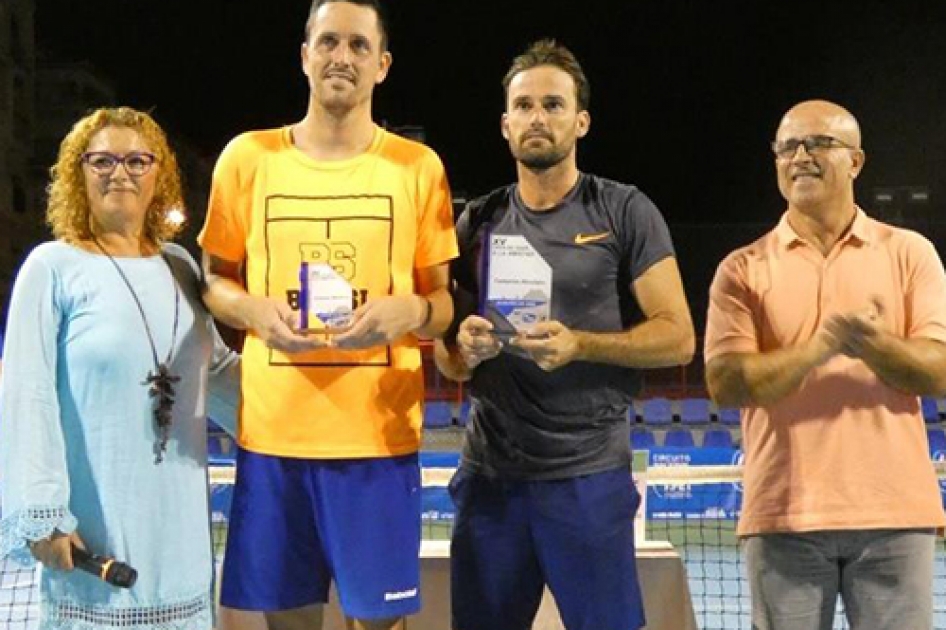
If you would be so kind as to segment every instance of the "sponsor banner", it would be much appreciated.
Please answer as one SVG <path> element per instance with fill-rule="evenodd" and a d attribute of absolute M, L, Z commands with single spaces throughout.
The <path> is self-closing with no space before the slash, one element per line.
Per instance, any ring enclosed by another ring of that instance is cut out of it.
<path fill-rule="evenodd" d="M 737 520 L 742 504 L 742 483 L 732 483 L 656 485 L 647 482 L 648 472 L 655 476 L 655 469 L 669 466 L 742 465 L 743 451 L 732 449 L 697 448 L 666 448 L 654 447 L 642 458 L 643 451 L 635 453 L 634 473 L 637 487 L 643 493 L 639 519 L 645 515 L 648 520 L 673 520 L 698 519 Z M 424 521 L 448 523 L 454 520 L 455 510 L 444 482 L 433 485 L 424 485 L 422 492 L 422 517 Z M 233 486 L 228 483 L 212 483 L 211 488 L 211 506 L 214 523 L 227 521 Z M 421 453 L 420 462 L 426 472 L 456 468 L 459 464 L 459 454 L 451 452 L 435 453 Z M 933 461 L 946 462 L 946 451 L 935 451 Z M 946 506 L 946 479 L 939 480 Z M 641 529 L 643 522 L 638 519 L 637 528 Z"/>
<path fill-rule="evenodd" d="M 742 503 L 742 483 L 724 482 L 726 483 L 672 484 L 648 485 L 647 520 L 713 519 L 734 520 L 738 518 Z M 664 467 L 719 465 L 741 465 L 743 456 L 741 450 L 721 448 L 654 448 L 650 450 L 649 471 L 656 475 L 656 469 Z"/>

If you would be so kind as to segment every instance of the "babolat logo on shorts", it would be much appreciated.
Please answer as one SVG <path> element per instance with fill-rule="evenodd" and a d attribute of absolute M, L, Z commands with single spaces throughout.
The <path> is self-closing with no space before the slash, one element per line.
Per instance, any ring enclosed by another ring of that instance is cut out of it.
<path fill-rule="evenodd" d="M 417 597 L 418 590 L 416 587 L 411 589 L 401 591 L 387 592 L 384 595 L 384 601 L 394 601 L 407 599 Z"/>

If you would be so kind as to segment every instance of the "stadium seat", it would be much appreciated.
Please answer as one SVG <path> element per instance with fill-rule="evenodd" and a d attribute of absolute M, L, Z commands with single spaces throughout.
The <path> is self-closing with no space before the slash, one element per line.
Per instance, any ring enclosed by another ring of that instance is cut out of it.
<path fill-rule="evenodd" d="M 642 417 L 645 424 L 650 425 L 668 425 L 672 423 L 673 417 L 671 402 L 668 398 L 658 398 L 647 399 L 643 401 L 642 410 Z"/>
<path fill-rule="evenodd" d="M 644 429 L 637 429 L 631 432 L 631 444 L 633 450 L 649 450 L 656 446 L 655 438 L 652 432 Z"/>
<path fill-rule="evenodd" d="M 928 429 L 927 434 L 928 436 L 929 448 L 931 456 L 938 452 L 946 452 L 946 432 L 941 429 Z"/>
<path fill-rule="evenodd" d="M 209 434 L 207 438 L 208 454 L 208 462 L 210 465 L 223 466 L 231 466 L 235 465 L 237 448 L 233 440 L 226 433 L 222 432 Z"/>
<path fill-rule="evenodd" d="M 710 418 L 710 409 L 709 400 L 704 398 L 686 398 L 679 401 L 680 419 L 683 424 L 701 424 L 709 422 Z"/>
<path fill-rule="evenodd" d="M 740 423 L 740 414 L 739 409 L 726 407 L 718 410 L 717 416 L 720 422 L 725 425 L 729 425 L 738 426 Z"/>
<path fill-rule="evenodd" d="M 466 426 L 470 412 L 471 404 L 469 400 L 465 399 L 461 404 L 459 410 L 459 417 L 456 419 L 459 426 Z"/>
<path fill-rule="evenodd" d="M 666 432 L 664 440 L 664 447 L 683 448 L 693 448 L 695 445 L 692 433 L 689 429 L 677 429 Z"/>
<path fill-rule="evenodd" d="M 450 403 L 445 401 L 425 401 L 423 427 L 433 429 L 450 427 L 453 421 Z"/>
<path fill-rule="evenodd" d="M 924 419 L 927 423 L 937 423 L 940 421 L 939 408 L 936 399 L 922 396 L 921 401 L 922 414 Z"/>
<path fill-rule="evenodd" d="M 461 457 L 460 453 L 455 451 L 420 451 L 419 456 L 420 464 L 422 468 L 455 468 L 459 466 Z"/>
<path fill-rule="evenodd" d="M 734 447 L 732 435 L 730 431 L 726 429 L 715 429 L 704 432 L 702 448 L 722 448 L 731 449 Z"/>

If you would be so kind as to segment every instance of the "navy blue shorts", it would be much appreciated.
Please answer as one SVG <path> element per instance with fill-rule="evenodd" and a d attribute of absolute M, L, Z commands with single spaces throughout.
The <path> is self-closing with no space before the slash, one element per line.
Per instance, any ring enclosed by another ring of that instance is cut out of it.
<path fill-rule="evenodd" d="M 477 475 L 461 468 L 450 482 L 450 491 L 458 510 L 451 547 L 453 627 L 459 630 L 529 630 L 540 604 L 544 585 L 548 586 L 555 599 L 566 628 L 570 630 L 636 630 L 644 625 L 644 614 L 635 561 L 633 518 L 640 502 L 629 469 L 622 468 L 570 479 L 549 481 L 505 481 Z"/>
<path fill-rule="evenodd" d="M 420 609 L 419 572 L 421 478 L 417 454 L 391 458 L 338 460 L 287 458 L 257 454 L 240 449 L 237 455 L 237 471 L 223 571 L 221 603 L 229 608 L 258 611 L 286 610 L 327 601 L 330 583 L 334 580 L 344 614 L 357 619 L 393 618 L 415 613 Z"/>

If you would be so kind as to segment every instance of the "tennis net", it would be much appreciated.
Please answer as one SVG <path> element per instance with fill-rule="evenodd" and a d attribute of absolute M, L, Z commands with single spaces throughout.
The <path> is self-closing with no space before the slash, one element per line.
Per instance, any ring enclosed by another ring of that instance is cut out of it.
<path fill-rule="evenodd" d="M 698 627 L 704 630 L 738 630 L 751 628 L 749 592 L 744 565 L 735 533 L 735 526 L 742 499 L 741 466 L 653 466 L 646 472 L 645 535 L 649 541 L 669 541 L 679 553 L 685 565 Z M 35 630 L 39 622 L 38 573 L 5 560 L 0 565 L 0 628 L 7 630 Z M 423 468 L 424 502 L 423 533 L 425 539 L 438 540 L 449 538 L 453 522 L 453 509 L 446 492 L 446 486 L 454 470 L 453 461 L 441 466 L 435 462 Z M 226 533 L 226 522 L 233 479 L 233 467 L 214 467 L 210 476 L 214 508 L 214 542 L 217 561 L 222 560 Z M 935 559 L 934 582 L 934 629 L 946 630 L 946 542 L 939 538 Z M 946 462 L 938 462 L 937 469 L 943 493 L 946 498 Z M 834 629 L 848 629 L 839 605 Z"/>
<path fill-rule="evenodd" d="M 751 628 L 749 590 L 744 563 L 736 535 L 736 523 L 742 503 L 742 467 L 735 465 L 670 465 L 649 467 L 644 476 L 647 492 L 642 508 L 645 512 L 645 539 L 649 541 L 669 541 L 684 561 L 698 628 L 705 630 L 747 630 Z M 425 538 L 448 538 L 452 522 L 450 506 L 434 489 L 445 487 L 453 471 L 448 468 L 430 468 L 423 471 L 426 494 L 424 517 Z M 946 541 L 937 538 L 934 574 L 934 630 L 946 630 Z M 843 607 L 839 601 L 834 626 L 835 630 L 848 630 L 849 626 L 843 616 Z M 943 495 L 946 502 L 946 462 L 938 462 L 936 466 Z"/>

